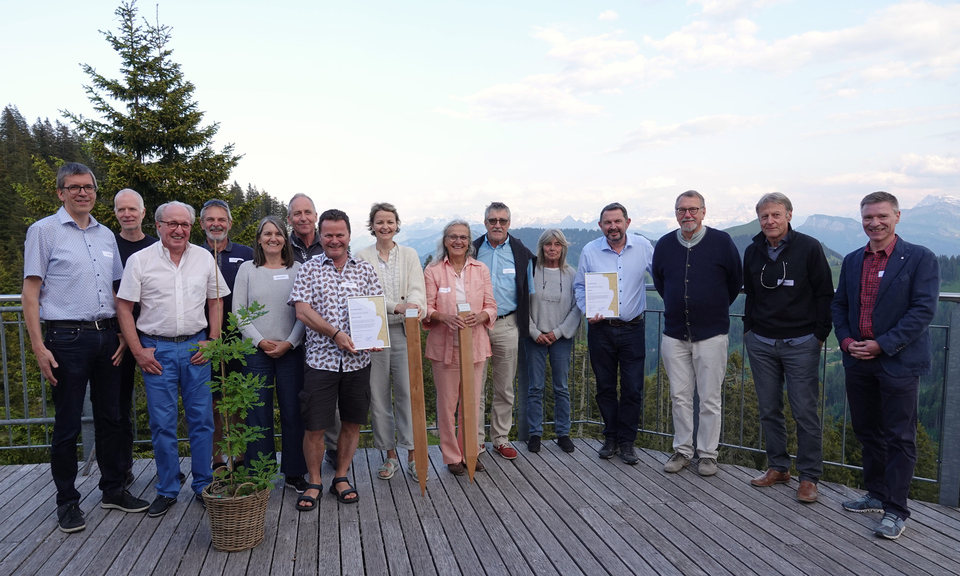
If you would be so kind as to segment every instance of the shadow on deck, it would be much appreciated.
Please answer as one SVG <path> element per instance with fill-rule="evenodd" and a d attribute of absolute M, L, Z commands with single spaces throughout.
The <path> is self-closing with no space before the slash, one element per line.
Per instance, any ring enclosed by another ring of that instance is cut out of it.
<path fill-rule="evenodd" d="M 382 454 L 375 450 L 358 451 L 350 473 L 360 493 L 359 505 L 339 505 L 332 495 L 324 493 L 317 512 L 299 513 L 294 507 L 296 493 L 279 485 L 270 496 L 265 541 L 254 550 L 231 554 L 213 551 L 204 511 L 185 486 L 176 505 L 161 519 L 100 509 L 97 472 L 77 478 L 88 528 L 70 536 L 57 531 L 53 487 L 48 464 L 0 467 L 0 574 L 159 574 L 543 574 L 732 574 L 960 574 L 960 513 L 957 509 L 911 501 L 912 517 L 903 536 L 895 542 L 878 539 L 871 532 L 880 515 L 843 513 L 839 503 L 860 493 L 840 485 L 821 483 L 818 504 L 804 505 L 794 499 L 797 482 L 758 490 L 748 484 L 755 470 L 721 464 L 718 475 L 701 479 L 691 467 L 674 476 L 661 472 L 667 454 L 641 450 L 638 467 L 597 459 L 598 441 L 578 440 L 575 454 L 562 453 L 551 440 L 533 455 L 518 441 L 520 456 L 511 462 L 489 453 L 481 457 L 488 471 L 477 474 L 475 484 L 447 473 L 438 446 L 430 449 L 431 468 L 426 497 L 422 497 L 417 484 L 400 472 L 389 482 L 375 478 Z M 137 460 L 132 492 L 150 501 L 154 498 L 155 466 L 153 460 Z M 323 470 L 326 489 L 334 471 L 325 465 Z M 188 460 L 180 467 L 189 474 Z"/>

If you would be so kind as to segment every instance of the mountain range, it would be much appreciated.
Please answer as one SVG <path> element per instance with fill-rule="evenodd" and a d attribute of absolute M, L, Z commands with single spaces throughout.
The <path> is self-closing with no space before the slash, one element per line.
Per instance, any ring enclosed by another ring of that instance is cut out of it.
<path fill-rule="evenodd" d="M 938 255 L 960 256 L 960 198 L 949 196 L 928 196 L 912 208 L 901 210 L 901 219 L 897 227 L 897 234 L 913 243 L 924 245 Z M 802 223 L 791 222 L 797 230 L 816 238 L 839 257 L 867 244 L 860 221 L 852 218 L 820 214 L 813 214 Z M 567 216 L 558 222 L 538 222 L 534 220 L 515 222 L 510 231 L 533 251 L 544 228 L 561 228 L 572 243 L 570 250 L 570 263 L 575 266 L 583 244 L 600 235 L 596 222 L 590 222 Z M 710 213 L 708 225 L 727 231 L 734 239 L 741 252 L 753 236 L 760 232 L 760 226 L 751 207 L 739 206 L 722 214 Z M 452 218 L 428 218 L 422 221 L 402 225 L 402 233 L 396 238 L 399 242 L 416 250 L 422 261 L 435 252 L 438 239 L 443 227 Z M 632 223 L 631 231 L 642 235 L 655 243 L 664 233 L 676 228 L 676 220 L 665 217 L 653 217 L 631 214 Z M 373 236 L 355 237 L 352 248 L 356 250 L 373 243 Z M 481 223 L 471 224 L 474 237 L 486 233 Z"/>

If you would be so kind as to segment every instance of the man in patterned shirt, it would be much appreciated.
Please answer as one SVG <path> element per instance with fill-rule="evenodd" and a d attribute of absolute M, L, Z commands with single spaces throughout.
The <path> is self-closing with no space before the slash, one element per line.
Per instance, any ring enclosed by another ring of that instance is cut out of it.
<path fill-rule="evenodd" d="M 347 480 L 346 474 L 358 444 L 360 426 L 367 422 L 370 393 L 370 350 L 356 350 L 350 332 L 347 299 L 353 296 L 379 295 L 383 292 L 374 268 L 368 263 L 352 256 L 349 251 L 351 229 L 348 216 L 340 210 L 332 209 L 321 214 L 319 231 L 323 254 L 309 260 L 300 268 L 289 301 L 296 307 L 297 317 L 306 327 L 306 362 L 303 390 L 300 394 L 304 427 L 304 453 L 311 483 L 296 504 L 300 512 L 314 509 L 322 488 L 320 482 L 325 430 L 334 425 L 334 416 L 339 404 L 341 427 L 338 443 L 339 451 L 335 477 L 330 490 L 343 503 L 356 503 L 359 495 Z"/>
<path fill-rule="evenodd" d="M 918 415 L 917 407 L 919 376 L 930 374 L 932 362 L 929 328 L 937 310 L 940 283 L 938 260 L 928 248 L 908 243 L 894 233 L 901 214 L 896 197 L 886 192 L 875 192 L 866 196 L 860 203 L 863 228 L 869 239 L 867 246 L 848 254 L 843 261 L 839 282 L 832 304 L 832 314 L 846 376 L 846 390 L 854 430 L 863 447 L 863 478 L 867 493 L 858 499 L 841 503 L 844 509 L 851 512 L 883 512 L 884 516 L 873 532 L 878 536 L 894 540 L 902 534 L 908 517 L 907 500 L 917 458 L 916 438 Z"/>
<path fill-rule="evenodd" d="M 38 221 L 28 228 L 25 244 L 22 300 L 24 315 L 32 347 L 44 378 L 50 383 L 56 412 L 50 453 L 52 474 L 55 482 L 58 523 L 61 531 L 68 533 L 84 530 L 85 524 L 75 483 L 78 467 L 76 444 L 80 432 L 83 401 L 88 379 L 95 426 L 96 454 L 101 474 L 102 508 L 136 512 L 144 512 L 150 504 L 131 495 L 124 487 L 124 471 L 121 467 L 120 388 L 120 364 L 125 348 L 118 336 L 113 282 L 122 276 L 122 268 L 113 232 L 98 222 L 90 213 L 96 200 L 97 185 L 92 171 L 81 163 L 67 163 L 57 173 L 57 194 L 63 205 L 56 214 Z M 41 319 L 46 323 L 45 338 L 41 331 Z"/>

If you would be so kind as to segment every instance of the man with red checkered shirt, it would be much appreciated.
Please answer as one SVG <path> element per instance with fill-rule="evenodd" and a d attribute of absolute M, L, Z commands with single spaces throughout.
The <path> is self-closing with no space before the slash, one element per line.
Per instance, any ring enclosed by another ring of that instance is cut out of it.
<path fill-rule="evenodd" d="M 929 328 L 937 309 L 940 282 L 938 260 L 928 248 L 906 242 L 894 233 L 901 214 L 896 197 L 886 192 L 875 192 L 866 196 L 860 203 L 863 228 L 870 240 L 865 249 L 856 250 L 845 257 L 832 307 L 836 335 L 843 353 L 847 394 L 854 430 L 863 447 L 863 477 L 867 493 L 858 499 L 841 503 L 850 512 L 883 512 L 884 516 L 874 531 L 877 536 L 895 540 L 902 534 L 908 517 L 907 498 L 917 458 L 916 436 L 919 377 L 930 373 L 932 364 Z"/>

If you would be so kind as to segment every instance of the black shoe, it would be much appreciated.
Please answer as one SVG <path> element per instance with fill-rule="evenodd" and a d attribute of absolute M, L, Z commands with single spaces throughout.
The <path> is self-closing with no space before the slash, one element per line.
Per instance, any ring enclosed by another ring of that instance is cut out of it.
<path fill-rule="evenodd" d="M 206 509 L 206 503 L 201 493 L 194 493 L 194 499 L 198 502 Z"/>
<path fill-rule="evenodd" d="M 338 451 L 335 449 L 327 449 L 325 452 L 324 460 L 328 463 L 335 468 L 337 467 Z"/>
<path fill-rule="evenodd" d="M 531 435 L 528 441 L 528 451 L 535 453 L 540 451 L 541 443 L 541 436 L 537 435 Z"/>
<path fill-rule="evenodd" d="M 129 491 L 124 490 L 114 495 L 110 496 L 103 495 L 101 503 L 101 508 L 106 509 L 115 509 L 130 513 L 138 513 L 146 511 L 151 506 L 147 501 L 134 497 Z"/>
<path fill-rule="evenodd" d="M 571 453 L 575 451 L 575 447 L 569 436 L 564 435 L 557 438 L 557 444 L 563 451 L 567 453 Z"/>
<path fill-rule="evenodd" d="M 288 476 L 285 480 L 285 485 L 292 488 L 299 494 L 303 494 L 307 488 L 308 484 L 305 479 L 301 476 Z"/>
<path fill-rule="evenodd" d="M 164 515 L 173 504 L 177 501 L 175 497 L 171 498 L 158 495 L 151 505 L 149 507 L 148 516 L 152 518 Z"/>
<path fill-rule="evenodd" d="M 58 507 L 57 511 L 58 521 L 60 531 L 67 533 L 72 533 L 81 531 L 85 529 L 86 525 L 83 517 L 84 513 L 80 509 L 78 504 L 66 504 Z"/>
<path fill-rule="evenodd" d="M 186 476 L 183 472 L 179 472 L 179 480 L 181 488 L 183 487 L 186 482 Z"/>
<path fill-rule="evenodd" d="M 599 457 L 602 459 L 611 459 L 618 451 L 618 447 L 615 438 L 607 438 L 605 441 L 603 446 L 599 452 Z"/>
<path fill-rule="evenodd" d="M 128 469 L 125 474 L 125 477 L 123 487 L 125 490 L 130 488 L 135 481 L 135 477 L 133 473 L 132 469 Z"/>
<path fill-rule="evenodd" d="M 629 465 L 635 465 L 640 461 L 635 452 L 635 449 L 632 443 L 625 443 L 619 446 L 619 451 L 620 457 L 623 462 Z"/>

